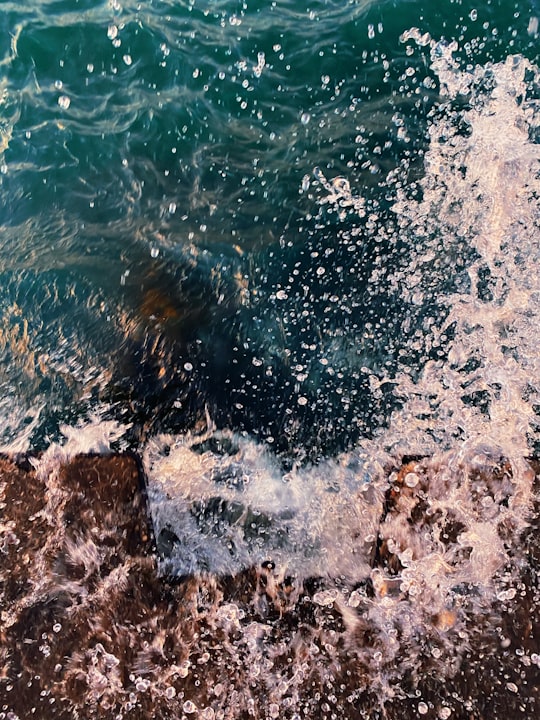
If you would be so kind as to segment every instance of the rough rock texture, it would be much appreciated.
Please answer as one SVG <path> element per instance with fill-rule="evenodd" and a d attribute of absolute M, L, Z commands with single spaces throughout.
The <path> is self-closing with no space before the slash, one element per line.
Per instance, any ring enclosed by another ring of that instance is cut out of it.
<path fill-rule="evenodd" d="M 129 455 L 77 456 L 59 469 L 3 459 L 0 464 L 0 718 L 273 718 L 455 718 L 461 720 L 531 719 L 540 716 L 540 507 L 531 508 L 529 525 L 521 534 L 515 563 L 510 548 L 505 565 L 497 569 L 502 591 L 485 597 L 474 587 L 453 587 L 444 607 L 418 600 L 418 592 L 429 592 L 420 580 L 407 577 L 403 541 L 409 544 L 411 557 L 421 569 L 425 542 L 440 541 L 451 577 L 468 558 L 458 512 L 443 514 L 444 473 L 428 460 L 414 460 L 389 472 L 386 506 L 375 545 L 373 576 L 353 589 L 334 580 L 313 579 L 300 584 L 292 577 L 277 577 L 271 562 L 233 577 L 206 576 L 171 579 L 159 577 L 145 505 L 138 459 Z M 512 470 L 502 461 L 489 472 L 462 473 L 462 478 L 479 497 L 479 509 L 507 503 Z M 499 519 L 494 537 L 509 545 L 512 529 Z M 539 465 L 532 463 L 538 481 Z"/>

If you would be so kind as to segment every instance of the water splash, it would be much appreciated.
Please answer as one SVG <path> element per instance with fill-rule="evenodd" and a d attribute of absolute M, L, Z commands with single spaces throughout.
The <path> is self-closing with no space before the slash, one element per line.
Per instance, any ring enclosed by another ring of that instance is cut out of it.
<path fill-rule="evenodd" d="M 538 176 L 539 147 L 533 141 L 538 128 L 537 69 L 520 56 L 463 72 L 453 57 L 454 48 L 420 36 L 421 45 L 431 45 L 432 70 L 440 80 L 442 102 L 431 114 L 424 175 L 415 198 L 399 189 L 393 207 L 400 236 L 410 244 L 406 267 L 391 277 L 397 291 L 419 303 L 435 292 L 444 311 L 427 322 L 441 349 L 436 358 L 423 356 L 414 371 L 401 365 L 393 380 L 404 405 L 393 413 L 389 425 L 351 451 L 320 463 L 286 472 L 269 450 L 243 436 L 212 430 L 205 437 L 159 437 L 147 445 L 145 458 L 153 516 L 165 558 L 163 572 L 208 571 L 227 574 L 263 564 L 279 588 L 289 575 L 297 588 L 314 576 L 325 579 L 311 600 L 322 608 L 332 607 L 341 615 L 350 652 L 366 667 L 382 698 L 394 697 L 403 674 L 426 665 L 425 643 L 429 643 L 431 658 L 449 679 L 456 671 L 473 637 L 477 618 L 498 616 L 520 589 L 521 538 L 527 527 L 533 502 L 535 472 L 526 458 L 533 453 L 538 424 L 540 362 L 535 339 L 540 311 Z M 327 202 L 356 207 L 347 182 L 339 177 L 330 183 L 318 169 L 314 175 L 328 193 Z M 447 263 L 437 266 L 436 258 L 463 253 L 461 279 L 453 278 L 453 292 L 445 295 Z M 422 700 L 417 711 L 426 715 L 430 706 Z M 439 717 L 448 717 L 448 705 L 439 707 Z"/>
<path fill-rule="evenodd" d="M 394 442 L 401 444 L 397 436 L 406 426 L 408 448 L 416 434 L 415 452 L 435 452 L 460 440 L 460 452 L 473 452 L 475 443 L 482 447 L 492 444 L 493 452 L 517 459 L 532 452 L 537 428 L 539 358 L 534 337 L 539 314 L 538 234 L 539 148 L 532 140 L 538 127 L 538 102 L 533 93 L 539 72 L 522 57 L 510 57 L 503 63 L 461 72 L 452 57 L 452 48 L 432 45 L 433 67 L 440 77 L 445 101 L 430 125 L 430 146 L 425 159 L 426 173 L 421 183 L 423 199 L 419 202 L 402 196 L 394 206 L 403 231 L 410 240 L 413 256 L 412 265 L 424 268 L 424 284 L 429 285 L 429 268 L 436 254 L 456 254 L 464 247 L 474 252 L 467 268 L 465 290 L 441 299 L 449 311 L 438 331 L 441 336 L 452 337 L 447 358 L 426 363 L 420 380 L 414 381 L 402 373 L 397 390 L 406 400 L 405 408 L 394 416 Z M 466 97 L 468 105 L 464 110 L 452 110 L 452 104 Z M 407 292 L 407 278 L 399 277 L 398 284 Z"/>
<path fill-rule="evenodd" d="M 353 452 L 311 468 L 296 468 L 286 471 L 272 453 L 254 441 L 227 431 L 210 431 L 204 435 L 160 436 L 150 441 L 145 448 L 144 465 L 149 484 L 149 497 L 158 546 L 165 558 L 163 571 L 182 575 L 203 571 L 221 574 L 235 574 L 246 568 L 269 561 L 281 576 L 292 573 L 302 578 L 317 575 L 336 575 L 353 580 L 368 576 L 376 530 L 382 511 L 383 493 L 377 483 L 376 469 L 367 458 Z"/>

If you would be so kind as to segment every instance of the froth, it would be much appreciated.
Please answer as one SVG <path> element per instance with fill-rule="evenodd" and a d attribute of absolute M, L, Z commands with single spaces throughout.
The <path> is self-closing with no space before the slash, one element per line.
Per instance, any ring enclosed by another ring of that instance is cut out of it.
<path fill-rule="evenodd" d="M 151 441 L 145 451 L 144 464 L 149 484 L 149 496 L 158 545 L 166 557 L 165 568 L 179 575 L 201 570 L 227 574 L 269 561 L 283 573 L 288 571 L 304 577 L 311 575 L 331 575 L 357 579 L 368 575 L 374 535 L 382 510 L 382 492 L 373 469 L 359 453 L 346 454 L 313 467 L 285 470 L 276 457 L 261 444 L 228 431 L 212 431 L 203 436 L 188 435 L 180 437 L 162 436 Z"/>
<path fill-rule="evenodd" d="M 533 94 L 536 69 L 522 57 L 510 57 L 504 62 L 462 71 L 452 57 L 453 46 L 431 43 L 432 67 L 438 75 L 446 102 L 434 111 L 429 132 L 430 144 L 425 160 L 426 175 L 421 181 L 422 201 L 400 197 L 394 208 L 403 231 L 410 240 L 414 266 L 423 268 L 425 286 L 431 279 L 429 268 L 435 254 L 459 257 L 466 253 L 461 278 L 454 278 L 458 290 L 438 300 L 446 309 L 435 333 L 448 342 L 447 357 L 427 361 L 418 379 L 404 373 L 398 376 L 397 393 L 405 400 L 404 408 L 393 416 L 387 440 L 403 446 L 412 441 L 416 451 L 436 453 L 439 448 L 460 445 L 464 454 L 482 453 L 483 449 L 517 459 L 530 454 L 538 424 L 537 406 L 540 363 L 535 336 L 540 314 L 540 291 L 538 229 L 540 218 L 537 199 L 540 188 L 538 173 L 539 148 L 532 140 L 539 124 L 539 105 Z M 402 274 L 396 281 L 407 292 L 407 276 Z M 457 107 L 466 99 L 465 109 Z"/>

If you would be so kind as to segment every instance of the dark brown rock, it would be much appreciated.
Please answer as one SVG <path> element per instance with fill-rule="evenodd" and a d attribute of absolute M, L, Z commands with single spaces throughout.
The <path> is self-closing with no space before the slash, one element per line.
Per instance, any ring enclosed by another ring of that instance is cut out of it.
<path fill-rule="evenodd" d="M 440 511 L 448 470 L 420 457 L 388 472 L 388 489 L 371 579 L 353 588 L 342 587 L 336 579 L 281 577 L 271 561 L 232 577 L 200 576 L 176 580 L 159 576 L 137 458 L 126 455 L 78 456 L 58 469 L 0 459 L 0 718 L 82 719 L 145 718 L 310 718 L 354 720 L 364 717 L 397 720 L 420 717 L 457 720 L 531 720 L 539 716 L 540 631 L 540 527 L 538 503 L 531 508 L 529 525 L 516 541 L 504 513 L 496 515 L 501 541 L 518 543 L 499 573 L 513 578 L 504 593 L 482 595 L 475 587 L 453 587 L 450 604 L 437 606 L 419 602 L 403 579 L 405 541 L 418 562 L 422 560 L 422 538 L 435 535 L 457 566 L 468 556 L 458 541 L 465 529 L 458 513 Z M 482 497 L 490 496 L 503 507 L 512 493 L 510 469 L 503 460 L 484 470 L 455 469 L 455 483 L 470 484 L 482 509 Z M 531 463 L 538 483 L 539 463 Z"/>

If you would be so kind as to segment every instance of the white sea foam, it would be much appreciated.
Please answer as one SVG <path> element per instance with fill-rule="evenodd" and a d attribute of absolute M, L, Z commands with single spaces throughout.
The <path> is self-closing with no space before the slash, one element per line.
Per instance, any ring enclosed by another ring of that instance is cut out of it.
<path fill-rule="evenodd" d="M 44 408 L 43 404 L 31 409 L 24 408 L 17 405 L 12 396 L 8 394 L 4 397 L 0 403 L 0 408 L 2 423 L 2 432 L 0 437 L 6 441 L 0 443 L 0 453 L 8 455 L 15 456 L 28 452 L 31 448 L 31 444 L 32 434 L 39 425 L 42 412 Z"/>
<path fill-rule="evenodd" d="M 110 454 L 113 443 L 121 439 L 129 429 L 130 425 L 123 425 L 114 420 L 103 420 L 102 412 L 95 412 L 75 426 L 64 424 L 59 427 L 63 437 L 59 442 L 51 443 L 44 453 L 37 458 L 30 460 L 38 472 L 43 478 L 54 474 L 54 470 L 62 465 L 68 464 L 76 455 L 95 454 Z"/>
<path fill-rule="evenodd" d="M 266 561 L 274 562 L 283 574 L 287 571 L 304 576 L 316 574 L 336 574 L 352 579 L 369 574 L 369 558 L 382 509 L 382 494 L 373 468 L 357 453 L 344 454 L 337 460 L 329 460 L 314 468 L 297 468 L 285 473 L 272 453 L 254 441 L 227 431 L 213 431 L 204 436 L 189 435 L 181 437 L 161 436 L 149 442 L 144 455 L 152 517 L 158 541 L 162 532 L 175 534 L 174 546 L 168 547 L 166 569 L 181 574 L 202 570 L 227 574 Z"/>
<path fill-rule="evenodd" d="M 517 459 L 529 455 L 531 438 L 538 429 L 538 416 L 535 409 L 539 395 L 540 359 L 536 338 L 540 310 L 539 233 L 540 214 L 538 205 L 540 148 L 529 139 L 539 124 L 538 102 L 529 97 L 527 77 L 538 73 L 523 57 L 509 57 L 506 62 L 461 72 L 452 57 L 451 47 L 432 44 L 433 65 L 450 102 L 460 95 L 469 96 L 469 109 L 434 121 L 430 128 L 430 146 L 425 158 L 426 174 L 422 181 L 423 199 L 419 203 L 404 197 L 395 204 L 396 212 L 409 237 L 420 237 L 419 250 L 413 249 L 412 267 L 420 267 L 427 276 L 435 253 L 452 253 L 464 239 L 477 253 L 467 269 L 470 289 L 442 299 L 449 312 L 437 332 L 442 336 L 453 333 L 446 359 L 428 362 L 418 382 L 403 373 L 396 391 L 406 400 L 405 408 L 395 414 L 386 440 L 413 451 L 434 453 L 442 447 L 454 447 L 462 456 L 491 447 L 491 452 Z M 483 412 L 468 399 L 476 393 L 484 395 L 488 408 Z M 396 280 L 406 294 L 406 276 Z M 457 130 L 458 121 L 468 129 L 464 135 Z"/>

